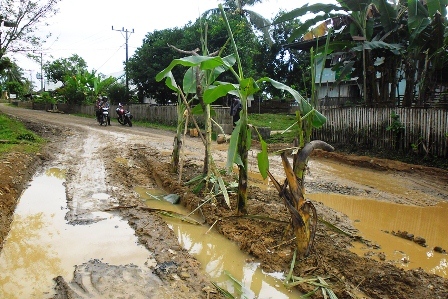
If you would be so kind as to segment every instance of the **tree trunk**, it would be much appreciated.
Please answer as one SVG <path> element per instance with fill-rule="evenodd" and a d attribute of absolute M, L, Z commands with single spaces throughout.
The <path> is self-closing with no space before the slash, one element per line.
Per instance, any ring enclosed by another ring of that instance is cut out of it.
<path fill-rule="evenodd" d="M 411 107 L 414 98 L 415 78 L 415 74 L 416 70 L 415 66 L 414 61 L 411 57 L 407 57 L 405 61 L 405 71 L 404 69 L 406 83 L 405 92 L 403 97 L 403 101 L 402 106 L 405 107 Z"/>

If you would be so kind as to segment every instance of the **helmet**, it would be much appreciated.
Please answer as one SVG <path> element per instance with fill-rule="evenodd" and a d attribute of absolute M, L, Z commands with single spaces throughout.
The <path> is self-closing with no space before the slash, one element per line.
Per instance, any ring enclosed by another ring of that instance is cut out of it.
<path fill-rule="evenodd" d="M 117 105 L 120 107 L 124 106 L 120 103 Z"/>
<path fill-rule="evenodd" d="M 109 99 L 107 98 L 109 97 L 105 96 L 104 95 L 103 100 L 107 101 Z"/>

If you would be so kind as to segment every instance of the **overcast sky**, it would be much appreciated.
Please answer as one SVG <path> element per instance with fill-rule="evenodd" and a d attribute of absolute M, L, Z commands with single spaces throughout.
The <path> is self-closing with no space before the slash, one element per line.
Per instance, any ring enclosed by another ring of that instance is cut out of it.
<path fill-rule="evenodd" d="M 42 51 L 43 62 L 52 61 L 58 58 L 67 58 L 74 54 L 81 56 L 87 63 L 89 71 L 93 69 L 107 75 L 113 75 L 123 71 L 123 63 L 126 58 L 126 33 L 120 30 L 128 30 L 128 57 L 132 56 L 135 50 L 142 45 L 142 41 L 147 33 L 168 28 L 181 27 L 189 22 L 193 21 L 205 11 L 212 8 L 217 8 L 220 1 L 216 0 L 175 0 L 153 1 L 130 0 L 124 1 L 96 0 L 62 0 L 59 4 L 59 13 L 50 19 L 51 26 L 43 28 L 47 32 L 51 32 L 52 36 L 46 41 Z M 306 4 L 304 0 L 265 0 L 262 4 L 247 8 L 256 12 L 268 19 L 272 19 L 280 9 L 288 11 Z M 19 66 L 27 70 L 28 74 L 36 81 L 36 72 L 40 72 L 40 64 L 28 61 L 22 57 L 14 56 L 19 59 Z M 313 1 L 309 2 L 330 3 L 335 3 L 334 0 Z"/>

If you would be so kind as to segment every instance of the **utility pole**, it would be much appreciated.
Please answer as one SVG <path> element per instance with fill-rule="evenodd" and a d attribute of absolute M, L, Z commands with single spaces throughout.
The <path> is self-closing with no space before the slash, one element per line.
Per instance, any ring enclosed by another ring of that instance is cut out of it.
<path fill-rule="evenodd" d="M 124 27 L 121 29 L 120 30 L 114 29 L 113 25 L 112 28 L 112 30 L 116 31 L 125 32 L 126 50 L 126 55 L 125 74 L 125 79 L 126 83 L 125 98 L 126 102 L 129 102 L 129 89 L 128 70 L 127 65 L 128 61 L 128 33 L 134 33 L 134 29 L 131 30 L 133 31 L 128 31 L 128 29 L 125 30 Z"/>
<path fill-rule="evenodd" d="M 43 55 L 41 51 L 40 56 L 40 65 L 41 71 L 40 75 L 41 79 L 40 77 L 41 83 L 41 92 L 45 91 L 44 90 L 43 77 L 44 79 L 43 72 Z"/>

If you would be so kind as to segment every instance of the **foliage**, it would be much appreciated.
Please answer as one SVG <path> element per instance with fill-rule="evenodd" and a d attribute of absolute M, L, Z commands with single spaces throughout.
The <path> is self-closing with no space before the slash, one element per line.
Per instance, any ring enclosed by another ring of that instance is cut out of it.
<path fill-rule="evenodd" d="M 11 61 L 8 57 L 4 57 L 0 59 L 0 89 L 5 90 L 9 92 L 9 94 L 15 94 L 19 97 L 29 92 L 31 85 L 31 83 L 25 78 L 23 74 L 23 70 L 13 61 Z"/>
<path fill-rule="evenodd" d="M 392 111 L 391 114 L 391 123 L 386 129 L 387 131 L 391 131 L 395 134 L 397 134 L 403 131 L 404 131 L 405 127 L 402 123 L 399 118 L 400 118 L 398 114 L 397 115 L 395 111 Z"/>
<path fill-rule="evenodd" d="M 190 23 L 181 28 L 166 29 L 160 31 L 156 31 L 147 34 L 143 42 L 142 46 L 138 48 L 128 62 L 128 75 L 132 84 L 136 85 L 139 100 L 142 102 L 144 97 L 153 98 L 160 104 L 165 105 L 168 101 L 177 102 L 177 95 L 173 94 L 171 90 L 164 85 L 159 83 L 154 79 L 159 71 L 180 55 L 174 50 L 166 45 L 174 45 L 179 49 L 190 51 L 197 49 L 202 49 L 201 41 L 201 28 L 203 20 L 199 19 L 194 23 Z M 243 63 L 248 73 L 252 74 L 256 73 L 255 68 L 261 65 L 256 60 L 260 51 L 260 45 L 256 37 L 250 29 L 246 27 L 240 15 L 236 15 L 229 18 L 233 28 L 238 28 L 235 37 L 237 43 L 241 48 L 242 53 L 244 53 L 246 58 Z M 210 53 L 220 49 L 226 44 L 226 29 L 220 17 L 216 15 L 212 15 L 207 21 L 208 26 L 207 37 L 207 47 Z M 182 69 L 172 69 L 174 77 L 181 78 L 184 74 Z M 230 49 L 224 49 L 223 55 L 228 55 Z M 223 80 L 227 80 L 225 75 L 223 73 Z"/>
<path fill-rule="evenodd" d="M 260 90 L 259 85 L 263 83 L 270 83 L 276 88 L 288 92 L 295 98 L 299 105 L 299 108 L 312 126 L 319 127 L 325 122 L 325 117 L 313 109 L 311 105 L 296 91 L 290 87 L 279 82 L 266 77 L 257 80 L 243 75 L 242 65 L 237 45 L 234 38 L 230 24 L 221 5 L 220 7 L 227 30 L 233 51 L 232 55 L 222 57 L 218 56 L 214 57 L 204 56 L 191 56 L 179 59 L 174 59 L 169 66 L 159 73 L 155 79 L 159 81 L 165 79 L 166 85 L 176 92 L 180 91 L 171 70 L 177 65 L 181 65 L 189 67 L 198 67 L 203 71 L 210 71 L 210 85 L 204 90 L 203 97 L 205 104 L 211 104 L 220 98 L 229 94 L 235 95 L 241 99 L 242 108 L 240 120 L 238 122 L 232 133 L 228 153 L 227 166 L 228 170 L 232 170 L 234 162 L 238 165 L 239 171 L 238 198 L 238 213 L 247 214 L 246 208 L 247 194 L 247 177 L 248 173 L 247 162 L 247 156 L 251 143 L 251 132 L 247 120 L 247 106 L 248 98 L 252 98 L 254 94 Z M 260 172 L 266 177 L 266 170 L 268 167 L 266 148 L 264 145 L 261 156 L 265 159 L 259 159 L 259 164 Z M 233 82 L 218 81 L 217 79 L 224 71 L 229 71 L 233 76 Z"/>
<path fill-rule="evenodd" d="M 66 58 L 60 58 L 53 61 L 45 63 L 43 67 L 45 73 L 48 80 L 54 83 L 60 82 L 64 83 L 64 79 L 68 76 L 74 76 L 79 73 L 87 72 L 87 64 L 84 59 L 76 54 L 74 54 L 70 57 Z"/>
<path fill-rule="evenodd" d="M 240 0 L 236 1 L 232 0 L 222 0 L 223 4 L 222 9 L 226 12 L 229 19 L 233 16 L 235 16 L 242 20 L 241 26 L 251 31 L 256 35 L 261 34 L 265 42 L 272 45 L 272 41 L 269 32 L 270 21 L 259 14 L 253 11 L 245 8 L 248 6 L 252 6 L 257 3 L 261 3 L 263 0 Z M 203 13 L 202 18 L 208 18 L 211 16 L 220 16 L 221 12 L 219 8 L 209 10 Z"/>
<path fill-rule="evenodd" d="M 123 104 L 128 104 L 123 101 L 125 99 L 126 91 L 126 87 L 125 83 L 121 82 L 113 82 L 109 87 L 107 93 L 110 99 L 111 104 L 112 103 L 117 104 L 121 102 Z"/>
<path fill-rule="evenodd" d="M 185 40 L 185 36 L 190 36 L 189 24 L 182 28 L 166 29 L 159 31 L 155 31 L 146 35 L 142 45 L 135 52 L 133 56 L 129 58 L 127 65 L 128 75 L 131 84 L 136 85 L 139 101 L 143 102 L 144 97 L 157 99 L 159 104 L 165 104 L 170 100 L 174 102 L 177 98 L 171 91 L 163 85 L 156 82 L 155 78 L 158 71 L 170 63 L 175 57 L 175 52 L 169 49 L 168 44 L 174 44 L 180 48 L 186 47 L 188 43 Z M 176 76 L 181 76 L 180 70 L 173 70 Z M 189 46 L 192 48 L 195 46 Z"/>
<path fill-rule="evenodd" d="M 318 3 L 311 5 L 306 4 L 276 18 L 273 23 L 280 23 L 312 13 L 317 15 L 294 30 L 289 38 L 289 43 L 299 40 L 320 42 L 322 37 L 329 34 L 330 27 L 335 31 L 331 36 L 330 52 L 340 56 L 337 64 L 333 66 L 333 71 L 339 70 L 343 74 L 353 73 L 352 77 L 359 77 L 359 84 L 363 89 L 364 100 L 367 105 L 378 103 L 382 105 L 397 105 L 396 95 L 398 82 L 404 78 L 406 82 L 406 88 L 402 105 L 409 108 L 414 103 L 421 106 L 436 89 L 438 84 L 443 84 L 439 79 L 442 75 L 442 69 L 448 66 L 448 54 L 446 50 L 446 0 L 434 0 L 425 2 L 416 0 L 391 2 L 386 0 L 359 1 L 354 0 L 338 0 L 336 5 Z"/>
<path fill-rule="evenodd" d="M 33 98 L 33 101 L 36 103 L 47 103 L 54 104 L 56 103 L 56 99 L 49 93 L 51 92 L 43 92 L 39 95 Z"/>
<path fill-rule="evenodd" d="M 39 48 L 45 41 L 44 39 L 33 34 L 38 31 L 38 27 L 42 25 L 46 25 L 45 21 L 50 17 L 58 12 L 57 5 L 61 0 L 41 0 L 37 1 L 29 0 L 20 1 L 8 0 L 1 1 L 1 13 L 0 18 L 9 22 L 8 27 L 2 27 L 3 33 L 0 38 L 0 59 L 8 52 L 13 52 L 22 51 L 29 48 Z"/>
<path fill-rule="evenodd" d="M 18 81 L 9 81 L 5 83 L 5 89 L 7 90 L 9 94 L 16 94 L 18 98 L 22 97 L 26 92 L 24 85 Z"/>
<path fill-rule="evenodd" d="M 331 286 L 325 281 L 326 277 L 320 277 L 320 276 L 308 278 L 304 278 L 293 275 L 294 262 L 296 257 L 296 252 L 294 252 L 293 261 L 291 264 L 290 270 L 284 282 L 286 287 L 291 288 L 299 284 L 308 284 L 314 287 L 314 289 L 306 294 L 300 297 L 303 298 L 310 298 L 320 290 L 324 298 L 334 299 L 338 298 L 331 288 Z"/>
<path fill-rule="evenodd" d="M 98 95 L 106 95 L 109 87 L 111 85 L 117 80 L 113 77 L 103 78 L 99 75 L 96 75 L 94 71 L 90 72 L 84 71 L 86 72 L 81 72 L 74 75 L 66 75 L 64 78 L 64 83 L 63 87 L 57 90 L 57 93 L 61 95 L 65 98 L 67 103 L 74 104 L 91 104 L 95 102 Z"/>
<path fill-rule="evenodd" d="M 2 113 L 0 113 L 0 140 L 2 140 L 2 143 L 0 143 L 0 154 L 7 152 L 13 151 L 28 152 L 34 152 L 38 150 L 44 141 L 44 140 L 34 133 L 28 130 L 24 127 L 23 123 L 13 119 Z"/>
<path fill-rule="evenodd" d="M 288 44 L 288 40 L 294 29 L 300 26 L 301 22 L 297 19 L 294 19 L 279 23 L 274 23 L 271 27 L 271 35 L 275 43 L 270 44 L 266 43 L 261 44 L 262 48 L 259 57 L 255 60 L 257 68 L 257 75 L 271 77 L 297 90 L 304 95 L 309 95 L 310 91 L 309 57 L 309 53 L 305 51 L 299 51 L 285 47 L 284 45 Z M 275 88 L 268 84 L 264 88 L 267 97 L 275 99 L 276 98 L 284 99 L 287 95 L 283 91 Z M 285 13 L 281 11 L 277 16 L 278 17 Z"/>

